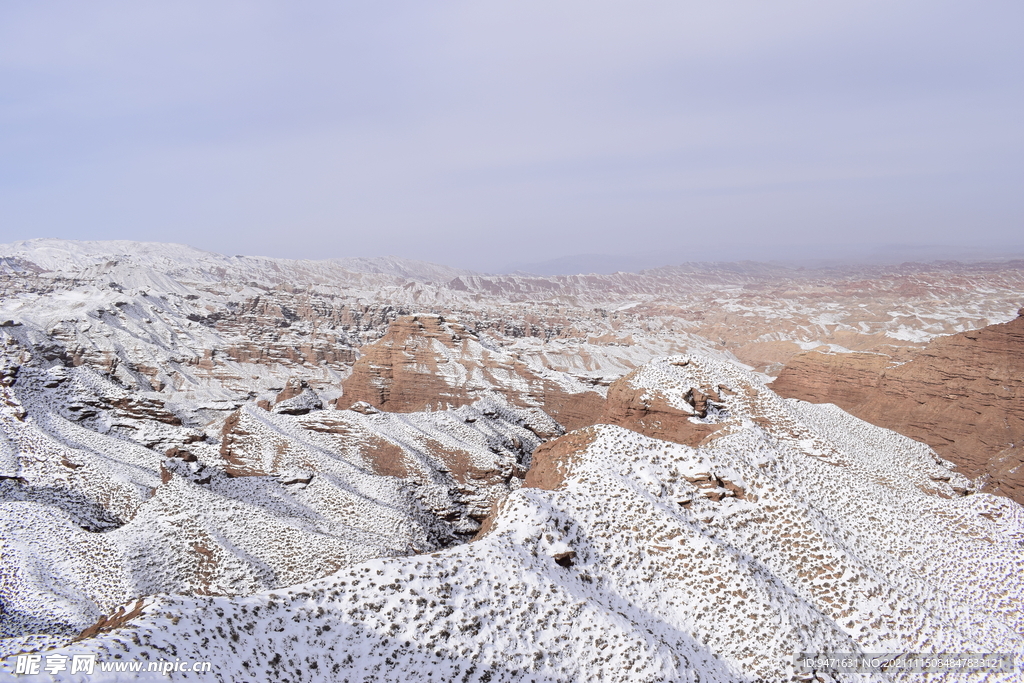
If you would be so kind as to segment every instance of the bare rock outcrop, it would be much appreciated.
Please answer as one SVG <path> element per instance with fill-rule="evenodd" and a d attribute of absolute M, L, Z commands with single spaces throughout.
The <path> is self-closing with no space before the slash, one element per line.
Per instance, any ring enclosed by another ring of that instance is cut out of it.
<path fill-rule="evenodd" d="M 361 357 L 354 363 L 352 375 L 344 382 L 344 395 L 337 403 L 337 408 L 344 408 L 361 401 L 382 409 L 397 412 L 412 412 L 439 405 L 457 407 L 471 402 L 469 388 L 446 380 L 448 361 L 446 350 L 458 354 L 467 343 L 465 330 L 460 326 L 445 322 L 439 315 L 404 316 L 393 322 L 382 339 L 363 348 Z"/>
<path fill-rule="evenodd" d="M 344 394 L 336 402 L 337 409 L 348 408 L 362 403 L 391 412 L 413 412 L 469 405 L 482 396 L 492 392 L 502 395 L 511 403 L 524 407 L 539 407 L 571 430 L 594 423 L 603 408 L 604 399 L 599 392 L 563 376 L 545 376 L 544 368 L 531 365 L 511 354 L 487 346 L 471 331 L 462 325 L 438 315 L 414 315 L 401 317 L 390 324 L 386 334 L 378 341 L 363 347 L 362 354 L 343 385 Z"/>
<path fill-rule="evenodd" d="M 556 490 L 561 487 L 569 475 L 573 463 L 581 452 L 585 451 L 596 437 L 597 433 L 593 426 L 572 432 L 538 447 L 533 454 L 531 466 L 526 475 L 524 486 L 546 490 Z"/>
<path fill-rule="evenodd" d="M 658 386 L 645 379 L 651 368 L 643 367 L 615 381 L 609 389 L 600 423 L 618 425 L 651 437 L 691 446 L 696 446 L 723 427 L 723 423 L 713 418 L 728 412 L 723 396 L 733 395 L 735 391 L 723 385 L 688 386 L 676 395 L 668 395 Z M 678 367 L 687 367 L 691 360 L 676 358 L 662 361 Z"/>
<path fill-rule="evenodd" d="M 1007 496 L 1024 504 L 1024 474 L 1020 447 L 1024 440 L 1024 316 L 1009 322 L 936 339 L 909 361 L 898 365 L 882 354 L 830 354 L 813 351 L 796 356 L 785 367 L 771 386 L 780 395 L 816 403 L 832 403 L 862 419 L 925 442 L 969 476 L 986 479 L 985 490 Z"/>
<path fill-rule="evenodd" d="M 322 409 L 323 404 L 320 398 L 308 385 L 306 381 L 292 378 L 281 392 L 276 397 L 272 412 L 293 415 L 303 415 L 313 410 Z"/>

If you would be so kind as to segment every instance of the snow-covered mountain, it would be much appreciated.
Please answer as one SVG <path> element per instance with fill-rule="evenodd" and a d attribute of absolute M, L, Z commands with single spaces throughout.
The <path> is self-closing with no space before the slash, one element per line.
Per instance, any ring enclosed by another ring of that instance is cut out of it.
<path fill-rule="evenodd" d="M 210 660 L 220 680 L 605 680 L 772 680 L 798 674 L 779 658 L 799 650 L 996 650 L 1020 653 L 1020 507 L 984 493 L 926 446 L 852 418 L 836 408 L 780 399 L 762 384 L 781 364 L 804 349 L 882 353 L 895 364 L 910 358 L 935 337 L 1013 319 L 1024 287 L 1024 264 L 909 264 L 901 267 L 806 271 L 763 264 L 696 264 L 631 274 L 542 277 L 488 276 L 396 258 L 307 261 L 217 255 L 180 245 L 34 240 L 0 248 L 0 655 L 31 651 Z"/>

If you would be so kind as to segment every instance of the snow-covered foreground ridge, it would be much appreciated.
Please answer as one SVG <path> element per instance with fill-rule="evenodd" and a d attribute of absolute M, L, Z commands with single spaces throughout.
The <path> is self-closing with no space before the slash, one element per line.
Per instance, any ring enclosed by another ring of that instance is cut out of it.
<path fill-rule="evenodd" d="M 778 398 L 753 375 L 727 363 L 696 356 L 676 356 L 651 363 L 632 381 L 671 400 L 678 396 L 683 413 L 690 388 L 719 388 L 703 417 L 679 418 L 723 425 L 695 448 L 652 438 L 616 426 L 598 425 L 569 434 L 538 449 L 526 483 L 548 487 L 513 490 L 497 507 L 479 541 L 431 554 L 376 559 L 347 567 L 324 579 L 242 598 L 162 596 L 145 598 L 139 615 L 117 628 L 59 650 L 60 655 L 95 654 L 100 662 L 126 659 L 211 661 L 211 674 L 170 674 L 186 680 L 485 681 L 798 681 L 790 660 L 796 652 L 1008 652 L 1024 657 L 1024 510 L 1011 501 L 980 493 L 924 445 L 855 419 L 834 407 Z M 81 681 L 134 679 L 135 675 L 98 672 Z M 905 678 L 850 675 L 847 680 L 922 680 L 913 673 Z M 1019 681 L 1019 674 L 1008 672 L 984 680 Z M 928 680 L 979 680 L 950 674 Z"/>
<path fill-rule="evenodd" d="M 117 436 L 115 429 L 90 430 L 68 416 L 68 407 L 100 413 L 102 406 L 126 401 L 123 390 L 84 367 L 46 371 L 21 367 L 17 394 L 0 384 L 0 654 L 64 644 L 119 605 L 151 593 L 247 594 L 320 578 L 345 565 L 373 558 L 434 550 L 471 539 L 494 501 L 520 482 L 541 434 L 559 433 L 554 422 L 540 411 L 515 408 L 497 399 L 481 399 L 458 410 L 408 414 L 315 410 L 298 415 L 275 413 L 249 404 L 224 421 L 221 444 L 206 442 L 200 431 L 172 423 L 173 414 L 150 410 L 150 419 L 124 419 L 138 441 L 156 442 L 193 432 L 196 438 L 164 454 Z"/>

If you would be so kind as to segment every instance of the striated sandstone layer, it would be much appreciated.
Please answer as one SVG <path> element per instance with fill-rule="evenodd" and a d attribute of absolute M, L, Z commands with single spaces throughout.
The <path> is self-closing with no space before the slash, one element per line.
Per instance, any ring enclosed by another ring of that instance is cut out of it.
<path fill-rule="evenodd" d="M 1006 323 L 936 339 L 907 363 L 896 365 L 885 355 L 850 353 L 831 354 L 812 351 L 792 358 L 771 386 L 781 395 L 819 403 L 833 403 L 860 418 L 927 443 L 971 477 L 983 477 L 986 490 L 1024 502 L 1024 461 L 1020 455 L 1024 436 L 1024 315 Z"/>
<path fill-rule="evenodd" d="M 492 393 L 501 394 L 511 403 L 525 407 L 540 407 L 570 430 L 590 423 L 600 414 L 603 398 L 598 391 L 562 373 L 552 371 L 502 350 L 486 346 L 476 334 L 460 324 L 437 315 L 402 316 L 390 324 L 385 335 L 376 342 L 363 347 L 361 357 L 353 366 L 351 374 L 343 384 L 344 395 L 335 402 L 338 408 L 350 407 L 361 402 L 392 412 L 409 412 L 456 407 L 469 404 L 480 397 Z"/>

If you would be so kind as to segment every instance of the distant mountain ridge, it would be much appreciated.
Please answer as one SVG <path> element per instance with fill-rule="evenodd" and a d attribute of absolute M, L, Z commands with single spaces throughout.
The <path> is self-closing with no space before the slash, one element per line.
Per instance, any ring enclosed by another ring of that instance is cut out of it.
<path fill-rule="evenodd" d="M 124 258 L 135 264 L 162 270 L 170 274 L 194 277 L 212 272 L 230 272 L 238 278 L 257 271 L 261 274 L 279 272 L 281 277 L 296 275 L 302 278 L 329 281 L 333 270 L 391 276 L 408 280 L 443 282 L 462 275 L 478 275 L 473 271 L 393 256 L 336 258 L 317 260 L 289 259 L 241 255 L 231 256 L 205 251 L 181 244 L 126 241 L 74 241 L 55 239 L 36 239 L 0 245 L 0 258 L 17 259 L 33 263 L 48 271 L 76 270 Z"/>

